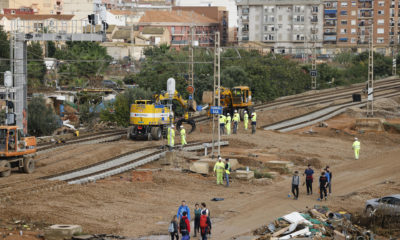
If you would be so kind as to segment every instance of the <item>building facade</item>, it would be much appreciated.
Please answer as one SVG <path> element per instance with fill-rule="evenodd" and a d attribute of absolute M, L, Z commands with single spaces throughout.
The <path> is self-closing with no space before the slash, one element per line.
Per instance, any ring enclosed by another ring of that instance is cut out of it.
<path fill-rule="evenodd" d="M 238 39 L 239 43 L 244 42 L 262 42 L 273 51 L 280 53 L 299 54 L 312 47 L 320 48 L 322 46 L 323 28 L 322 20 L 323 18 L 323 4 L 322 0 L 301 0 L 297 1 L 283 0 L 279 1 L 273 0 L 237 0 L 238 10 Z"/>
<path fill-rule="evenodd" d="M 373 28 L 373 42 L 375 46 L 375 51 L 385 54 L 389 54 L 390 49 L 388 47 L 396 45 L 399 43 L 399 0 L 354 0 L 342 1 L 324 0 L 324 42 L 325 46 L 334 46 L 342 48 L 354 48 L 360 51 L 364 51 L 368 46 L 371 30 Z"/>
<path fill-rule="evenodd" d="M 181 48 L 187 46 L 192 38 L 191 29 L 194 29 L 193 33 L 194 45 L 201 46 L 214 46 L 214 34 L 218 31 L 219 23 L 218 21 L 193 12 L 177 10 L 178 11 L 147 11 L 138 23 L 138 30 L 142 32 L 145 27 L 162 27 L 167 29 L 171 35 L 170 43 L 172 48 L 180 49 Z"/>

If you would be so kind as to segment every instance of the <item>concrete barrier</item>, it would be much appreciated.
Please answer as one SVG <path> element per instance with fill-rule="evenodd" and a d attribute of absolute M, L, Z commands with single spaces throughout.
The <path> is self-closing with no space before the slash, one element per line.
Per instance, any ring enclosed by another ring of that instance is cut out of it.
<path fill-rule="evenodd" d="M 369 131 L 382 132 L 384 131 L 384 127 L 383 122 L 384 124 L 384 119 L 378 118 L 358 118 L 360 119 L 356 119 L 356 125 L 355 127 L 357 131 Z"/>
<path fill-rule="evenodd" d="M 47 240 L 58 240 L 71 239 L 73 235 L 82 233 L 82 227 L 78 225 L 56 224 L 58 225 L 53 225 L 45 229 L 44 238 Z"/>

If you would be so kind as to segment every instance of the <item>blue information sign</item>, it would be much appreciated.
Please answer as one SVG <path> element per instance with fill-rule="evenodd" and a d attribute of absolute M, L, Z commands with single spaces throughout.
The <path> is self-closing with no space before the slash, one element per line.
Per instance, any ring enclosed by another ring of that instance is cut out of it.
<path fill-rule="evenodd" d="M 214 106 L 213 105 L 210 109 L 210 113 L 213 114 L 222 114 L 222 107 Z"/>

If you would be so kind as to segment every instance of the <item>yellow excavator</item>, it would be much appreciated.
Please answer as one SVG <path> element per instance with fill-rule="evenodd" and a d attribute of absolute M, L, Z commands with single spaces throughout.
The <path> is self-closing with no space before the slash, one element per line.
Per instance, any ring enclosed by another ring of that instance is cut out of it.
<path fill-rule="evenodd" d="M 170 98 L 168 93 L 164 92 L 160 94 L 156 94 L 153 96 L 154 100 L 138 100 L 133 104 L 131 105 L 130 112 L 130 126 L 127 133 L 127 138 L 130 139 L 144 138 L 148 140 L 158 140 L 166 136 L 168 126 L 170 122 L 170 117 L 172 117 L 172 121 L 176 123 L 177 129 L 185 122 L 193 126 L 189 133 L 193 132 L 197 128 L 194 120 L 190 118 L 192 113 L 196 111 L 197 106 L 195 101 L 184 99 L 176 90 L 175 93 L 172 97 L 172 112 L 175 114 L 171 114 L 168 106 Z"/>
<path fill-rule="evenodd" d="M 223 109 L 223 114 L 230 113 L 232 116 L 236 109 L 243 120 L 244 115 L 244 111 L 247 111 L 249 114 L 254 111 L 253 106 L 251 89 L 247 86 L 237 86 L 230 89 L 229 88 L 221 87 L 220 100 L 220 105 Z M 207 103 L 214 106 L 217 104 L 213 100 L 211 91 L 203 91 L 203 103 Z"/>

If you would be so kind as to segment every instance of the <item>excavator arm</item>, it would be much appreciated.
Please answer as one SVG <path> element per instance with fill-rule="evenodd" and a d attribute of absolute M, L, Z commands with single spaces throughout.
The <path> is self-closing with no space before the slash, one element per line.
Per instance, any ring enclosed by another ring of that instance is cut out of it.
<path fill-rule="evenodd" d="M 176 100 L 183 109 L 184 111 L 184 118 L 178 120 L 177 124 L 177 130 L 181 126 L 184 121 L 192 126 L 192 129 L 188 132 L 190 133 L 194 131 L 195 131 L 196 127 L 195 121 L 189 118 L 189 112 L 196 112 L 196 106 L 197 108 L 196 101 L 194 100 L 187 100 L 183 98 L 181 94 L 177 91 L 176 90 L 173 97 L 172 95 L 172 100 Z M 160 93 L 162 94 L 155 94 L 154 97 L 156 103 L 161 103 L 166 101 L 170 99 L 169 93 L 165 92 Z"/>

